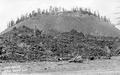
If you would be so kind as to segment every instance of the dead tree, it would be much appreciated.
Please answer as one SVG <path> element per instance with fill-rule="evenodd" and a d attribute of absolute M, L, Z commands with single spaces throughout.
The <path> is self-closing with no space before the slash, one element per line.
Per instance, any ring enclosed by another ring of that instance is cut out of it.
<path fill-rule="evenodd" d="M 34 37 L 38 36 L 36 34 L 37 28 L 35 24 L 34 31 Z"/>
<path fill-rule="evenodd" d="M 108 46 L 105 46 L 106 54 L 107 58 L 110 59 L 111 59 L 111 51 Z"/>

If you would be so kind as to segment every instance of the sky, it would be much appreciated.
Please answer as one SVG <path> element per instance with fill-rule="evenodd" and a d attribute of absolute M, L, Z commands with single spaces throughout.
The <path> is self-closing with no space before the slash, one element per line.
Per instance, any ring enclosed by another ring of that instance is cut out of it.
<path fill-rule="evenodd" d="M 110 21 L 114 24 L 118 23 L 117 22 L 116 17 L 120 16 L 120 14 L 116 13 L 119 12 L 120 12 L 120 0 L 0 0 L 0 32 L 7 28 L 7 24 L 10 20 L 14 19 L 13 20 L 20 16 L 30 12 L 33 10 L 36 10 L 37 8 L 46 9 L 50 7 L 48 6 L 54 6 L 52 7 L 56 6 L 59 7 L 63 7 L 67 9 L 70 9 L 74 7 L 78 7 L 89 8 L 95 11 L 97 11 L 101 14 L 100 15 L 106 16 L 112 20 Z M 116 26 L 119 28 L 120 28 L 120 26 Z"/>

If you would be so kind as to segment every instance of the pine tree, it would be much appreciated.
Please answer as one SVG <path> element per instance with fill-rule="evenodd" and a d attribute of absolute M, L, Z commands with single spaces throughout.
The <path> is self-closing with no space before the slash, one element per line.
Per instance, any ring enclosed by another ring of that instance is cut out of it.
<path fill-rule="evenodd" d="M 17 18 L 16 23 L 17 24 L 21 21 L 19 20 L 21 19 Z"/>
<path fill-rule="evenodd" d="M 12 20 L 8 23 L 8 27 L 10 27 L 14 26 L 15 23 L 14 20 Z"/>
<path fill-rule="evenodd" d="M 41 15 L 41 9 L 39 9 L 41 8 L 37 9 L 37 14 Z"/>

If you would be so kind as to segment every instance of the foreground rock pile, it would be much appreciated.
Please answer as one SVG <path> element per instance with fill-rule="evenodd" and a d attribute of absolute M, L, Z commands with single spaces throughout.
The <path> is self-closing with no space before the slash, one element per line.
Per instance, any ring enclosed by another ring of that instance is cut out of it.
<path fill-rule="evenodd" d="M 70 59 L 75 57 L 76 55 L 81 56 L 82 56 L 83 59 L 90 59 L 92 58 L 97 59 L 104 56 L 107 56 L 107 53 L 105 47 L 106 45 L 111 51 L 111 55 L 117 55 L 116 52 L 120 52 L 119 51 L 115 51 L 115 44 L 118 43 L 119 43 L 119 38 L 108 37 L 98 36 L 94 36 L 81 33 L 83 32 L 78 32 L 75 30 L 71 30 L 70 32 L 58 33 L 57 35 L 51 36 L 53 35 L 44 34 L 43 31 L 40 31 L 36 29 L 31 29 L 25 26 L 22 26 L 18 28 L 14 27 L 12 31 L 6 33 L 0 36 L 0 60 L 3 61 L 7 62 L 8 61 L 22 62 L 29 61 L 58 61 L 60 57 L 62 61 L 63 60 L 70 60 Z"/>

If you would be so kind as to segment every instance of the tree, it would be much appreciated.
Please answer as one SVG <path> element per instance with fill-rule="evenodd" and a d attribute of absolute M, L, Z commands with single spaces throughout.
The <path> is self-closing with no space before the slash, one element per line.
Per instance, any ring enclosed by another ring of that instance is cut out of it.
<path fill-rule="evenodd" d="M 18 18 L 17 17 L 16 24 L 20 23 L 20 19 Z"/>
<path fill-rule="evenodd" d="M 14 20 L 12 20 L 8 23 L 8 27 L 10 27 L 14 26 L 15 23 Z"/>
<path fill-rule="evenodd" d="M 37 14 L 41 15 L 41 9 L 39 9 L 41 8 L 37 9 Z"/>
<path fill-rule="evenodd" d="M 32 16 L 32 14 L 30 12 L 29 15 L 30 19 Z"/>
<path fill-rule="evenodd" d="M 36 16 L 37 14 L 33 9 L 32 14 L 32 16 Z"/>
<path fill-rule="evenodd" d="M 49 12 L 51 13 L 53 9 L 51 5 L 49 8 Z"/>
<path fill-rule="evenodd" d="M 44 10 L 43 9 L 42 14 L 45 14 L 47 12 Z"/>

